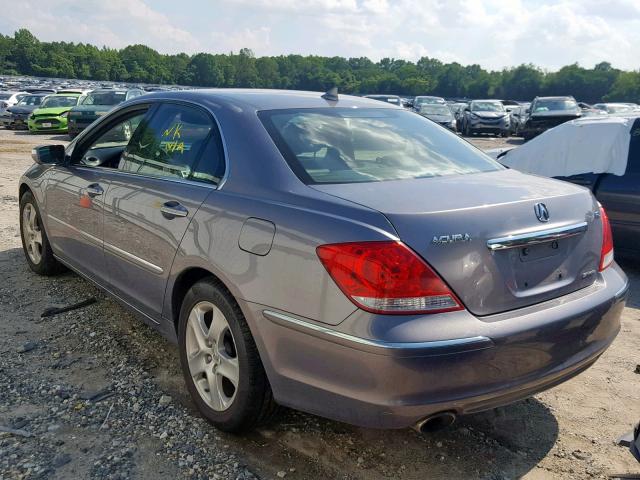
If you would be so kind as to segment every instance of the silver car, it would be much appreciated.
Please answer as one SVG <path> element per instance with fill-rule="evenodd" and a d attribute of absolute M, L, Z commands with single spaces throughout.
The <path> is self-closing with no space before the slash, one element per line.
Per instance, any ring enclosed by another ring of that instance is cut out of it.
<path fill-rule="evenodd" d="M 520 400 L 568 379 L 592 365 L 616 337 L 627 290 L 627 278 L 614 261 L 608 218 L 587 189 L 506 169 L 457 136 L 419 115 L 375 100 L 321 93 L 248 90 L 200 90 L 156 93 L 128 101 L 98 120 L 67 146 L 47 146 L 34 149 L 35 164 L 23 175 L 19 186 L 21 231 L 26 261 L 35 273 L 49 275 L 67 266 L 105 290 L 178 345 L 186 385 L 201 413 L 219 428 L 230 431 L 248 430 L 268 418 L 278 404 L 358 425 L 380 428 L 415 427 L 423 431 L 449 424 L 458 416 Z"/>

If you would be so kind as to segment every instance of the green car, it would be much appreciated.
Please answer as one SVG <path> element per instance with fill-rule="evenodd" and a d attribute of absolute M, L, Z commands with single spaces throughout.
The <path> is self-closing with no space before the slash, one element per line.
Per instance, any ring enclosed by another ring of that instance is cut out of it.
<path fill-rule="evenodd" d="M 82 95 L 69 93 L 67 94 L 56 94 L 48 96 L 42 103 L 29 117 L 27 123 L 29 131 L 33 133 L 38 132 L 66 132 L 68 128 L 68 115 L 71 108 L 77 105 Z"/>

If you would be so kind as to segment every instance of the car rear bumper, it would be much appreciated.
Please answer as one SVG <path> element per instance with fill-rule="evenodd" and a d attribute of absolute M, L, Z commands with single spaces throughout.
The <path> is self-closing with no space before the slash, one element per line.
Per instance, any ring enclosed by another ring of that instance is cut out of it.
<path fill-rule="evenodd" d="M 259 348 L 276 400 L 281 404 L 337 420 L 373 428 L 405 428 L 434 413 L 448 411 L 465 414 L 492 408 L 522 399 L 567 380 L 592 365 L 616 337 L 620 327 L 619 318 L 625 302 L 629 282 L 616 264 L 605 271 L 595 285 L 560 298 L 514 311 L 486 317 L 475 317 L 467 311 L 428 316 L 380 316 L 358 311 L 337 326 L 325 325 L 261 305 L 241 302 Z"/>

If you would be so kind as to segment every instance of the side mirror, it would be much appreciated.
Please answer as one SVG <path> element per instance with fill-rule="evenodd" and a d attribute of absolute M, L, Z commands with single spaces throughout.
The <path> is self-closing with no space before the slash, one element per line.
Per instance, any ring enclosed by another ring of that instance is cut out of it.
<path fill-rule="evenodd" d="M 526 109 L 525 112 L 527 114 L 531 113 L 530 112 L 530 109 Z"/>
<path fill-rule="evenodd" d="M 470 108 L 466 107 L 468 108 L 464 108 L 465 113 L 466 112 L 470 112 Z"/>
<path fill-rule="evenodd" d="M 63 162 L 65 157 L 65 145 L 42 145 L 32 149 L 32 158 L 37 164 L 50 165 L 59 164 Z"/>

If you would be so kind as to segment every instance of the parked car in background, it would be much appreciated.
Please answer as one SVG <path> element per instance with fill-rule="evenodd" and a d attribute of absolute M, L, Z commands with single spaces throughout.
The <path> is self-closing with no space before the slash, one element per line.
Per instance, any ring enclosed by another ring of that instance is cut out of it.
<path fill-rule="evenodd" d="M 463 125 L 463 133 L 468 136 L 480 133 L 489 133 L 506 137 L 510 136 L 510 116 L 501 101 L 497 100 L 472 100 L 464 112 Z"/>
<path fill-rule="evenodd" d="M 581 117 L 599 117 L 608 116 L 608 115 L 607 111 L 595 108 L 581 108 Z"/>
<path fill-rule="evenodd" d="M 455 132 L 456 130 L 456 120 L 449 106 L 440 104 L 422 104 L 418 112 L 421 115 Z"/>
<path fill-rule="evenodd" d="M 18 103 L 27 92 L 2 91 L 0 91 L 0 115 L 2 115 L 7 108 Z"/>
<path fill-rule="evenodd" d="M 407 109 L 413 109 L 413 98 L 401 97 L 401 102 L 403 107 Z"/>
<path fill-rule="evenodd" d="M 27 124 L 29 131 L 33 133 L 40 132 L 67 132 L 68 126 L 68 114 L 72 107 L 77 105 L 82 95 L 75 93 L 69 94 L 55 94 L 47 96 L 40 105 L 28 118 Z"/>
<path fill-rule="evenodd" d="M 522 105 L 505 105 L 505 109 L 509 115 L 510 121 L 510 134 L 512 135 L 519 136 L 520 129 L 524 122 L 526 118 L 526 107 Z"/>
<path fill-rule="evenodd" d="M 399 96 L 393 95 L 365 95 L 364 98 L 367 98 L 380 101 L 394 105 L 399 106 L 403 106 L 402 100 Z"/>
<path fill-rule="evenodd" d="M 119 104 L 127 100 L 146 94 L 146 92 L 140 89 L 100 89 L 92 91 L 82 98 L 77 106 L 72 107 L 68 115 L 68 133 L 73 138 L 99 117 L 105 114 Z"/>
<path fill-rule="evenodd" d="M 614 245 L 618 254 L 640 258 L 640 118 L 608 117 L 603 118 L 591 117 L 565 123 L 521 146 L 501 154 L 497 160 L 509 167 L 528 173 L 558 178 L 589 188 L 604 207 L 611 223 Z"/>
<path fill-rule="evenodd" d="M 640 112 L 640 105 L 639 105 L 635 103 L 625 103 L 623 104 L 627 105 L 632 108 L 633 111 L 637 113 L 638 112 Z"/>
<path fill-rule="evenodd" d="M 413 107 L 416 112 L 418 112 L 421 105 L 426 104 L 440 104 L 445 105 L 446 103 L 445 99 L 441 97 L 433 96 L 415 96 L 413 103 Z"/>
<path fill-rule="evenodd" d="M 7 108 L 0 116 L 0 121 L 7 129 L 28 129 L 27 124 L 28 118 L 32 112 L 40 106 L 42 102 L 49 94 L 45 93 L 39 93 L 37 94 L 28 94 L 22 97 L 22 98 L 17 104 Z"/>
<path fill-rule="evenodd" d="M 581 110 L 574 98 L 569 96 L 559 96 L 555 97 L 536 97 L 529 108 L 528 117 L 521 131 L 524 139 L 526 141 L 547 130 L 567 121 L 573 120 L 582 116 Z"/>
<path fill-rule="evenodd" d="M 65 265 L 93 280 L 177 344 L 185 383 L 202 415 L 222 430 L 248 430 L 269 417 L 276 403 L 367 427 L 428 429 L 450 424 L 457 416 L 510 403 L 561 383 L 591 366 L 617 336 L 628 287 L 627 277 L 614 261 L 607 218 L 587 189 L 506 169 L 454 134 L 416 114 L 383 102 L 328 93 L 219 89 L 149 94 L 118 106 L 79 135 L 68 146 L 50 145 L 33 149 L 34 164 L 21 178 L 19 188 L 21 233 L 26 262 L 36 274 L 53 274 Z"/>
<path fill-rule="evenodd" d="M 629 104 L 623 103 L 599 103 L 592 106 L 595 108 L 603 111 L 609 114 L 626 114 L 631 113 L 635 111 L 634 107 Z"/>
<path fill-rule="evenodd" d="M 448 105 L 452 112 L 456 121 L 456 131 L 462 132 L 463 128 L 464 110 L 468 107 L 468 103 L 461 102 L 458 102 Z"/>

